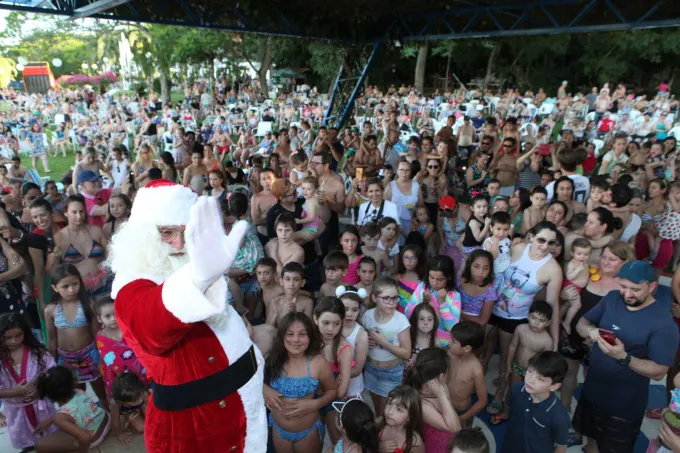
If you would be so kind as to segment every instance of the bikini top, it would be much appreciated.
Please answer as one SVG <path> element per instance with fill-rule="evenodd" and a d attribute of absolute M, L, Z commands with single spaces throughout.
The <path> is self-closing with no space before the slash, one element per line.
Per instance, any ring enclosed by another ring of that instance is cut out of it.
<path fill-rule="evenodd" d="M 83 261 L 86 257 L 81 254 L 81 252 L 72 245 L 71 240 L 70 229 L 68 229 L 69 239 L 69 246 L 65 253 L 64 252 L 63 261 L 65 263 L 69 263 L 74 264 Z M 91 249 L 87 258 L 99 258 L 104 257 L 105 251 L 104 247 L 99 243 L 92 238 L 92 245 Z M 89 230 L 87 230 L 89 235 Z"/>
<path fill-rule="evenodd" d="M 406 443 L 405 441 L 402 447 L 401 447 L 394 450 L 393 453 L 405 453 Z M 382 442 L 382 431 L 380 431 L 379 434 L 379 442 Z"/>
<path fill-rule="evenodd" d="M 319 384 L 319 380 L 311 377 L 310 372 L 310 361 L 307 359 L 308 376 L 296 377 L 280 376 L 270 381 L 270 386 L 273 390 L 287 398 L 301 398 L 314 393 L 317 389 Z"/>
<path fill-rule="evenodd" d="M 76 315 L 72 322 L 69 323 L 64 314 L 61 304 L 57 304 L 55 311 L 54 322 L 56 329 L 77 328 L 84 327 L 89 324 L 84 313 L 81 302 L 79 303 Z"/>
<path fill-rule="evenodd" d="M 341 354 L 345 349 L 350 347 L 350 344 L 346 344 L 338 350 L 337 355 L 337 359 L 338 361 Z M 332 369 L 334 373 L 339 373 L 340 371 L 339 362 L 338 364 L 337 362 L 332 364 Z M 352 360 L 351 364 L 351 368 L 355 366 L 355 362 L 356 361 Z"/>

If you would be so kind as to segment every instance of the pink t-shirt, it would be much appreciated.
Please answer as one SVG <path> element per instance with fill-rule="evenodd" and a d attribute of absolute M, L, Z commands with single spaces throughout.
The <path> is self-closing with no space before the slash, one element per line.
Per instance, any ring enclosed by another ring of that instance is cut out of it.
<path fill-rule="evenodd" d="M 86 194 L 82 194 L 85 200 L 85 206 L 88 217 L 88 223 L 95 226 L 103 227 L 105 223 L 106 215 L 94 216 L 93 217 L 92 212 L 95 207 L 105 205 L 108 203 L 112 193 L 111 189 L 101 189 L 93 196 Z"/>

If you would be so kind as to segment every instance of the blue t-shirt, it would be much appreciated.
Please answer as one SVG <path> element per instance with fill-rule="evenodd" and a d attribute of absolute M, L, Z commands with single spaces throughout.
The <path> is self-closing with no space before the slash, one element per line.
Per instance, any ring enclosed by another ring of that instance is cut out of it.
<path fill-rule="evenodd" d="M 650 360 L 660 365 L 672 366 L 680 338 L 678 330 L 667 307 L 657 301 L 642 309 L 635 311 L 628 309 L 619 291 L 615 290 L 604 296 L 598 304 L 583 317 L 595 326 L 612 331 L 624 345 L 627 353 L 636 358 Z M 650 379 L 635 372 L 629 367 L 618 364 L 616 360 L 606 355 L 595 345 L 592 351 L 587 377 L 584 383 L 583 394 L 594 405 L 610 413 L 629 421 L 643 420 L 647 405 Z"/>

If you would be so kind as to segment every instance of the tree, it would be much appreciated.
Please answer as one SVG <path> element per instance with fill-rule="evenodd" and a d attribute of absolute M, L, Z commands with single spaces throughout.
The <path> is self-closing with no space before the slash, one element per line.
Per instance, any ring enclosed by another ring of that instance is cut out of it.
<path fill-rule="evenodd" d="M 418 91 L 422 92 L 424 91 L 425 79 L 426 62 L 428 53 L 428 42 L 424 40 L 419 46 L 416 64 L 414 82 L 415 86 Z"/>
<path fill-rule="evenodd" d="M 238 53 L 250 66 L 257 74 L 261 90 L 264 92 L 265 96 L 268 96 L 267 79 L 267 74 L 271 68 L 273 47 L 272 40 L 274 39 L 270 36 L 258 36 L 256 39 L 249 35 L 241 35 L 241 45 L 238 49 Z M 253 55 L 257 55 L 257 66 L 253 61 Z"/>
<path fill-rule="evenodd" d="M 500 41 L 496 41 L 493 45 L 493 48 L 489 56 L 486 71 L 482 88 L 482 92 L 486 92 L 488 86 L 492 76 L 493 72 L 493 68 L 497 57 L 500 51 L 501 45 L 502 45 Z"/>
<path fill-rule="evenodd" d="M 15 61 L 5 57 L 0 57 L 0 88 L 6 88 L 9 84 L 15 77 L 17 73 Z"/>

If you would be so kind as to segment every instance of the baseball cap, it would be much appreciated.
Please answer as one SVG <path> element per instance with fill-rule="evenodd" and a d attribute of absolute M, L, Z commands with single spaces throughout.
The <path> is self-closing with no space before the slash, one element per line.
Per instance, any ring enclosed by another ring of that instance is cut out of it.
<path fill-rule="evenodd" d="M 281 178 L 274 180 L 271 186 L 270 190 L 273 196 L 278 199 L 281 199 L 289 188 L 291 184 L 289 180 Z"/>
<path fill-rule="evenodd" d="M 638 260 L 635 260 L 625 263 L 615 277 L 623 278 L 637 284 L 645 282 L 656 282 L 656 275 L 653 268 L 649 262 Z"/>
<path fill-rule="evenodd" d="M 99 180 L 99 176 L 97 174 L 90 170 L 83 170 L 78 173 L 78 179 L 77 184 L 81 184 L 85 182 L 94 182 Z"/>
<path fill-rule="evenodd" d="M 455 199 L 451 196 L 447 195 L 440 198 L 439 203 L 439 208 L 442 209 L 446 209 L 451 210 L 455 209 L 456 205 L 457 204 Z"/>

